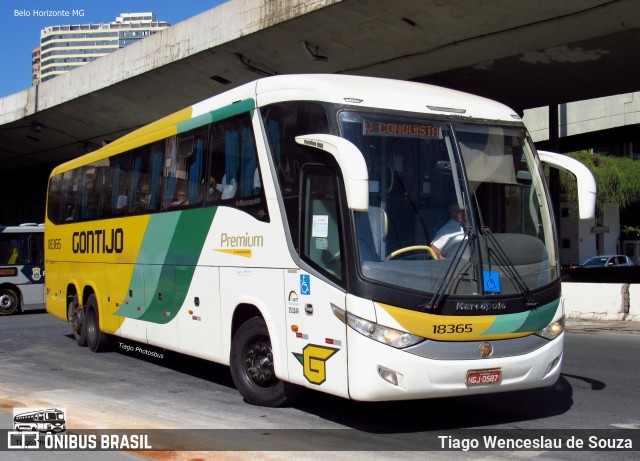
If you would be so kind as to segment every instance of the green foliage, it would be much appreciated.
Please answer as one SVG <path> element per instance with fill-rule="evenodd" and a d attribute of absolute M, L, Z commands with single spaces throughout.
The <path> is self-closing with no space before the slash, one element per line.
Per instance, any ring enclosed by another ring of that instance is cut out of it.
<path fill-rule="evenodd" d="M 588 151 L 569 152 L 567 155 L 581 162 L 591 171 L 595 178 L 597 187 L 597 205 L 599 209 L 604 202 L 618 203 L 621 209 L 625 208 L 632 202 L 640 200 L 640 162 L 627 157 L 613 157 Z M 575 176 L 561 171 L 561 182 L 566 188 L 569 201 L 577 201 Z"/>
<path fill-rule="evenodd" d="M 626 225 L 622 227 L 622 232 L 628 236 L 635 237 L 637 238 L 640 237 L 640 228 L 634 226 Z"/>

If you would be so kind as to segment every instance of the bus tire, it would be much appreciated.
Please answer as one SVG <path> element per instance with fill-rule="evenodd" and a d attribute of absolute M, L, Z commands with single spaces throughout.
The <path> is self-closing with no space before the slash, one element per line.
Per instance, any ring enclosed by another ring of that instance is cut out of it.
<path fill-rule="evenodd" d="M 91 294 L 88 298 L 84 310 L 84 329 L 86 337 L 87 345 L 92 352 L 102 352 L 108 350 L 109 346 L 109 339 L 108 335 L 100 330 L 99 323 L 99 317 L 97 300 L 95 294 Z"/>
<path fill-rule="evenodd" d="M 247 403 L 260 406 L 275 407 L 286 405 L 296 399 L 300 391 L 299 387 L 293 384 L 282 381 L 276 377 L 273 364 L 273 354 L 268 329 L 263 319 L 259 317 L 253 317 L 242 325 L 233 337 L 231 348 L 230 367 L 233 382 Z"/>
<path fill-rule="evenodd" d="M 0 315 L 10 315 L 20 311 L 20 299 L 17 292 L 11 288 L 0 288 Z"/>
<path fill-rule="evenodd" d="M 79 346 L 84 347 L 87 345 L 86 336 L 83 319 L 84 315 L 83 309 L 81 309 L 78 303 L 78 297 L 76 293 L 68 305 L 68 320 L 72 327 L 74 338 Z"/>

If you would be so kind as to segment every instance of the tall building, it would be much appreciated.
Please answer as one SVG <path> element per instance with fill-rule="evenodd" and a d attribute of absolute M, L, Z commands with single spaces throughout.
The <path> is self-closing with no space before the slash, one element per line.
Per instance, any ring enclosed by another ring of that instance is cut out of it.
<path fill-rule="evenodd" d="M 164 29 L 171 25 L 165 21 L 158 21 L 155 14 L 151 12 L 143 13 L 123 13 L 110 23 L 71 25 L 59 25 L 47 27 L 41 31 L 40 46 L 34 49 L 32 62 L 33 84 L 40 83 L 67 72 Z"/>
<path fill-rule="evenodd" d="M 41 61 L 40 56 L 40 45 L 32 50 L 32 82 L 35 86 L 35 84 L 40 82 L 40 65 Z"/>

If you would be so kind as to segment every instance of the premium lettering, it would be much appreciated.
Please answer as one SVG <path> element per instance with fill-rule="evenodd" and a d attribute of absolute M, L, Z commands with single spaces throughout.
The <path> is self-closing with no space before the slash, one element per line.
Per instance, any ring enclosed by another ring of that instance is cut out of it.
<path fill-rule="evenodd" d="M 100 254 L 122 253 L 124 246 L 124 233 L 122 228 L 108 230 L 102 229 L 91 230 L 89 231 L 74 232 L 72 236 L 72 249 L 73 253 L 87 254 L 85 253 Z"/>
<path fill-rule="evenodd" d="M 220 245 L 223 247 L 228 247 L 232 248 L 241 247 L 262 247 L 264 244 L 264 237 L 261 235 L 250 235 L 247 233 L 244 235 L 233 236 L 226 233 L 222 233 L 221 236 Z"/>

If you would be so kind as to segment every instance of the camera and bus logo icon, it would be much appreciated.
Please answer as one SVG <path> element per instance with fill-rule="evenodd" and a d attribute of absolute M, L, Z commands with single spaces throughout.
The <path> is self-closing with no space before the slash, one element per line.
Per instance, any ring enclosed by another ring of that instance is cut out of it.
<path fill-rule="evenodd" d="M 66 409 L 43 409 L 21 408 L 14 408 L 14 431 L 26 431 L 48 433 L 60 433 L 66 431 Z"/>
<path fill-rule="evenodd" d="M 58 434 L 66 431 L 66 409 L 62 409 L 52 408 L 48 409 L 28 408 L 14 408 L 13 415 L 13 431 L 8 431 L 8 449 L 38 449 L 40 446 L 40 434 Z"/>

